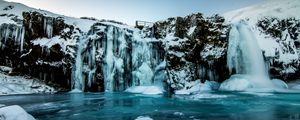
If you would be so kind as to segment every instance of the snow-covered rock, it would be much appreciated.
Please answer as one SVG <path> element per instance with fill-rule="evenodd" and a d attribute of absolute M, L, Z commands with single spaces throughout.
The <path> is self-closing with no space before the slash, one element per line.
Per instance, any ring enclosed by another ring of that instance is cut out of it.
<path fill-rule="evenodd" d="M 187 95 L 201 93 L 205 92 L 209 92 L 213 90 L 218 90 L 218 89 L 220 85 L 220 84 L 214 81 L 208 81 L 208 80 L 203 83 L 200 82 L 200 80 L 195 80 L 197 81 L 190 81 L 192 82 L 185 83 L 185 87 L 184 88 L 179 90 L 175 90 L 175 94 L 180 95 Z"/>
<path fill-rule="evenodd" d="M 24 109 L 17 105 L 12 105 L 14 106 L 9 106 L 1 107 L 0 110 L 0 119 L 3 120 L 35 120 L 35 118 L 26 112 Z"/>
<path fill-rule="evenodd" d="M 252 78 L 247 77 L 249 76 L 242 75 L 236 74 L 238 75 L 233 75 L 228 79 L 221 83 L 219 90 L 222 91 L 243 91 L 253 87 L 252 83 L 248 80 Z"/>
<path fill-rule="evenodd" d="M 253 23 L 255 24 L 257 21 L 258 20 L 267 16 L 270 17 L 277 17 L 285 19 L 283 18 L 295 17 L 299 19 L 300 19 L 300 14 L 299 16 L 298 12 L 300 8 L 300 1 L 298 0 L 267 0 L 260 3 L 259 3 L 256 5 L 251 6 L 243 8 L 236 10 L 231 11 L 224 14 L 223 14 L 227 21 L 232 23 L 240 21 L 242 19 L 246 20 L 247 19 Z"/>

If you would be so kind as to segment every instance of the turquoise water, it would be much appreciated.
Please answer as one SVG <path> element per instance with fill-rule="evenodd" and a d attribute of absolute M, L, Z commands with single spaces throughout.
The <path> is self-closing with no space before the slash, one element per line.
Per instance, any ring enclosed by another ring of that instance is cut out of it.
<path fill-rule="evenodd" d="M 159 95 L 152 96 L 126 93 L 94 93 L 72 94 L 39 95 L 24 95 L 4 96 L 0 96 L 0 104 L 12 105 L 15 104 L 21 105 L 22 107 L 36 118 L 42 120 L 63 120 L 67 119 L 78 120 L 133 120 L 140 116 L 148 116 L 155 120 L 179 120 L 216 119 L 220 120 L 233 119 L 246 119 L 265 120 L 288 119 L 294 120 L 296 119 L 300 119 L 300 94 L 292 94 L 254 93 L 224 93 L 217 92 L 213 93 L 205 93 L 205 95 L 191 98 L 186 96 L 180 96 L 166 97 Z"/>

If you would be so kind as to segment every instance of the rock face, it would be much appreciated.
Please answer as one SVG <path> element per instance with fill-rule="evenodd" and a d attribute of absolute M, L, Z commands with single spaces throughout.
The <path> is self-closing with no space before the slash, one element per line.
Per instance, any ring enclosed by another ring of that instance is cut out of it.
<path fill-rule="evenodd" d="M 66 42 L 71 36 L 71 35 L 74 30 L 73 26 L 65 24 L 63 19 L 59 17 L 55 18 L 53 17 L 47 17 L 42 14 L 38 12 L 23 12 L 23 23 L 19 25 L 17 24 L 2 24 L 0 29 L 1 35 L 1 53 L 0 57 L 1 65 L 11 66 L 13 68 L 13 72 L 17 73 L 26 74 L 40 79 L 46 81 L 50 83 L 54 83 L 58 84 L 62 87 L 68 88 L 69 84 L 70 68 L 71 64 L 64 61 L 70 61 L 70 60 L 62 45 L 60 43 Z M 54 42 L 47 46 L 42 43 L 48 43 L 50 42 Z M 61 36 L 59 37 L 53 38 L 53 36 Z M 67 29 L 70 31 L 63 31 Z"/>
<path fill-rule="evenodd" d="M 224 18 L 220 16 L 216 15 L 212 17 L 205 18 L 199 12 L 198 14 L 193 14 L 183 18 L 179 17 L 175 18 L 170 18 L 165 21 L 159 21 L 154 24 L 155 32 L 155 37 L 159 40 L 163 41 L 166 54 L 167 67 L 168 78 L 167 82 L 170 87 L 175 90 L 179 90 L 184 88 L 187 83 L 199 79 L 203 82 L 206 80 L 219 81 L 225 80 L 228 76 L 228 71 L 226 67 L 226 63 L 227 35 L 229 27 L 224 24 Z"/>
<path fill-rule="evenodd" d="M 291 80 L 296 79 L 299 77 L 300 73 L 299 68 L 300 68 L 299 63 L 299 58 L 300 52 L 299 54 L 300 46 L 300 39 L 299 35 L 300 31 L 300 21 L 294 18 L 281 19 L 273 17 L 266 17 L 266 18 L 259 20 L 257 24 L 258 29 L 266 36 L 263 37 L 272 39 L 275 44 L 276 42 L 278 46 L 274 46 L 275 49 L 271 53 L 267 51 L 269 53 L 265 53 L 266 60 L 269 64 L 269 69 L 271 76 L 271 77 L 286 80 Z"/>

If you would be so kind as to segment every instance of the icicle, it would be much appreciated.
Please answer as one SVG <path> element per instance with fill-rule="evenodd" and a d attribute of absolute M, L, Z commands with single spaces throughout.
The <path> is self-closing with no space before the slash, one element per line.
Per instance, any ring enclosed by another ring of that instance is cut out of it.
<path fill-rule="evenodd" d="M 25 28 L 23 26 L 21 30 L 20 44 L 20 52 L 23 52 L 23 47 L 25 34 Z"/>
<path fill-rule="evenodd" d="M 14 39 L 15 41 L 15 45 L 18 45 L 19 43 L 18 39 L 19 41 L 19 35 L 18 37 L 19 33 L 19 27 L 17 27 L 15 31 Z"/>
<path fill-rule="evenodd" d="M 45 18 L 44 21 L 44 26 L 43 26 L 45 34 L 46 34 L 48 38 L 52 38 L 53 36 L 53 19 L 51 18 Z"/>
<path fill-rule="evenodd" d="M 9 36 L 9 25 L 7 25 L 5 33 L 5 39 L 4 43 L 5 45 Z"/>

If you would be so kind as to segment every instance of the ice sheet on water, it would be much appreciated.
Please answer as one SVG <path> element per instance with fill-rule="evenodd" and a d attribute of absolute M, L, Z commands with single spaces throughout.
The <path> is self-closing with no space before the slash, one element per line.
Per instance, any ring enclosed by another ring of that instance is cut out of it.
<path fill-rule="evenodd" d="M 125 90 L 125 92 L 134 93 L 145 94 L 152 95 L 163 94 L 163 89 L 156 86 L 133 86 L 135 87 L 131 87 Z"/>
<path fill-rule="evenodd" d="M 24 109 L 17 105 L 12 105 L 14 106 L 8 106 L 0 108 L 0 120 L 35 120 L 35 118 L 33 117 L 24 110 Z"/>
<path fill-rule="evenodd" d="M 136 120 L 154 120 L 148 116 L 140 116 L 135 119 Z"/>
<path fill-rule="evenodd" d="M 199 93 L 194 95 L 193 95 L 189 97 L 190 99 L 194 100 L 205 99 L 209 99 L 222 98 L 226 98 L 230 96 L 231 95 L 222 95 L 210 93 Z"/>

